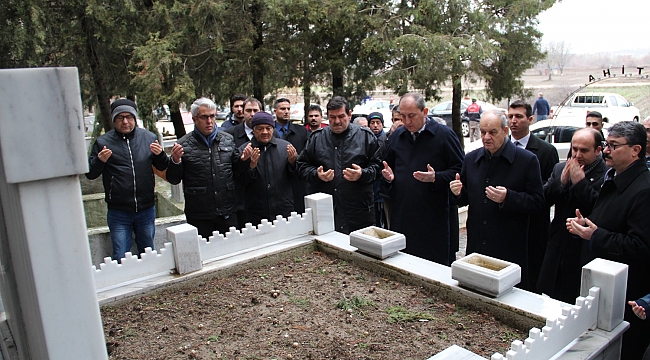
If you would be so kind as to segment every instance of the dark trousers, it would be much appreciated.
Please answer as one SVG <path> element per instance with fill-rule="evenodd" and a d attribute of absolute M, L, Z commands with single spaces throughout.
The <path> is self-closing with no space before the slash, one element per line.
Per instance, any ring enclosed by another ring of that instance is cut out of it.
<path fill-rule="evenodd" d="M 386 215 L 384 209 L 384 202 L 374 202 L 375 216 L 375 226 L 386 229 L 388 229 L 388 225 L 386 219 Z"/>
<path fill-rule="evenodd" d="M 209 239 L 210 236 L 213 236 L 213 232 L 217 231 L 225 236 L 226 232 L 230 231 L 230 227 L 237 227 L 237 215 L 238 214 L 234 213 L 228 217 L 218 216 L 216 218 L 207 220 L 199 219 L 195 219 L 187 218 L 187 223 L 194 226 L 198 229 L 198 234 L 205 239 Z"/>

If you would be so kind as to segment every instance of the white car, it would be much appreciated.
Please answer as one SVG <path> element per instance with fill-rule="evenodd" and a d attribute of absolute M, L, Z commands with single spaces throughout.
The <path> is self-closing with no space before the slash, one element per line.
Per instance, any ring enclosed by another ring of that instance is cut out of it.
<path fill-rule="evenodd" d="M 641 118 L 639 109 L 635 107 L 622 96 L 615 93 L 587 92 L 582 93 L 577 93 L 565 100 L 563 106 L 556 106 L 551 108 L 551 116 L 556 119 L 563 119 L 570 120 L 579 119 L 584 122 L 587 114 L 592 111 L 597 111 L 601 113 L 603 117 L 603 122 L 612 124 L 623 121 L 633 121 L 638 122 Z"/>
<path fill-rule="evenodd" d="M 546 120 L 538 121 L 530 126 L 530 130 L 531 136 L 536 136 L 541 139 L 550 143 L 556 148 L 560 162 L 565 161 L 568 157 L 571 147 L 571 139 L 575 131 L 585 127 L 584 120 L 580 121 L 572 120 L 557 120 L 550 119 Z M 482 141 L 478 140 L 465 146 L 465 152 L 468 153 L 482 146 Z M 606 138 L 607 130 L 613 124 L 604 123 L 603 132 Z"/>
<path fill-rule="evenodd" d="M 352 111 L 352 121 L 357 117 L 368 117 L 369 114 L 373 112 L 378 112 L 383 115 L 384 123 L 384 129 L 390 129 L 392 125 L 392 113 L 389 106 L 390 105 L 389 101 L 381 100 L 368 100 L 365 104 L 361 104 L 354 107 Z"/>

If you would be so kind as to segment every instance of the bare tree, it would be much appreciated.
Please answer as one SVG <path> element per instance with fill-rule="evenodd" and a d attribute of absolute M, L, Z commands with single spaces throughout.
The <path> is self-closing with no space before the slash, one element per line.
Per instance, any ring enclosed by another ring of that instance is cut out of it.
<path fill-rule="evenodd" d="M 550 66 L 555 65 L 560 70 L 560 74 L 563 75 L 563 71 L 565 67 L 571 59 L 573 55 L 571 52 L 571 47 L 563 41 L 559 42 L 552 42 L 548 43 L 545 47 L 547 54 L 546 62 L 550 72 Z M 550 73 L 549 78 L 550 80 Z"/>

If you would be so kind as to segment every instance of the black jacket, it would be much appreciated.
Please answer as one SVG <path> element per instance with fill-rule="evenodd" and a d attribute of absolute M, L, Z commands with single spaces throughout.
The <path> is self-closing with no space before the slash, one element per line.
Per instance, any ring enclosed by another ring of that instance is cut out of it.
<path fill-rule="evenodd" d="M 334 134 L 329 127 L 317 130 L 311 133 L 305 149 L 298 158 L 298 167 L 300 176 L 313 186 L 314 190 L 332 195 L 334 203 L 335 230 L 346 233 L 374 224 L 374 209 L 373 184 L 380 172 L 379 147 L 376 137 L 369 129 L 350 124 L 348 128 L 342 134 Z M 352 168 L 353 163 L 362 168 L 362 175 L 358 181 L 352 182 L 344 179 L 342 172 L 345 168 Z M 318 178 L 317 171 L 318 166 L 323 166 L 323 172 L 333 168 L 335 175 L 331 182 L 324 182 Z"/>
<path fill-rule="evenodd" d="M 260 149 L 260 156 L 257 166 L 253 169 L 247 168 L 242 177 L 246 192 L 246 198 L 245 205 L 247 221 L 255 225 L 259 224 L 262 219 L 266 219 L 272 222 L 278 214 L 288 218 L 294 209 L 293 202 L 293 193 L 291 185 L 291 179 L 295 173 L 295 162 L 292 166 L 288 161 L 287 147 L 289 142 L 272 137 L 268 144 L 260 145 L 254 137 L 250 142 L 252 147 Z M 248 145 L 244 143 L 240 148 L 240 152 Z"/>
<path fill-rule="evenodd" d="M 224 131 L 232 135 L 234 139 L 235 145 L 238 149 L 243 150 L 241 146 L 249 142 L 249 140 L 245 127 L 244 122 L 235 125 L 227 128 Z M 235 179 L 236 191 L 236 210 L 240 212 L 245 210 L 245 200 L 246 196 L 245 191 L 245 187 L 240 179 Z M 244 219 L 238 219 L 241 220 L 246 220 Z"/>
<path fill-rule="evenodd" d="M 599 155 L 597 165 L 586 173 L 586 177 L 574 185 L 570 181 L 566 187 L 561 185 L 561 175 L 567 163 L 560 163 L 555 166 L 551 176 L 544 186 L 545 203 L 549 207 L 555 204 L 555 213 L 549 229 L 549 238 L 537 285 L 537 290 L 559 300 L 572 304 L 580 294 L 581 272 L 580 256 L 583 240 L 569 233 L 566 227 L 566 219 L 575 217 L 575 210 L 580 209 L 582 216 L 589 216 L 598 196 L 607 167 Z"/>
<path fill-rule="evenodd" d="M 391 204 L 391 229 L 406 235 L 406 253 L 448 266 L 453 259 L 449 259 L 450 249 L 450 231 L 459 231 L 450 229 L 450 216 L 455 214 L 450 214 L 449 193 L 449 184 L 461 170 L 464 156 L 458 137 L 450 128 L 439 124 L 435 121 L 429 120 L 416 140 L 412 139 L 411 133 L 404 127 L 398 128 L 390 138 L 387 155 L 385 160 L 392 169 L 395 177 L 391 183 L 383 181 L 384 192 L 389 191 Z M 436 171 L 436 180 L 432 184 L 419 181 L 412 176 L 415 171 L 427 171 L 427 163 Z"/>
<path fill-rule="evenodd" d="M 209 220 L 221 216 L 229 216 L 235 212 L 235 189 L 234 176 L 243 169 L 239 151 L 236 146 L 231 135 L 219 130 L 209 149 L 204 140 L 197 134 L 196 130 L 182 137 L 178 142 L 183 148 L 184 153 L 179 164 L 175 164 L 170 160 L 166 179 L 172 184 L 178 184 L 183 179 L 186 217 L 199 220 Z"/>
<path fill-rule="evenodd" d="M 136 127 L 130 134 L 122 134 L 113 129 L 98 138 L 94 143 L 89 160 L 89 172 L 84 175 L 91 180 L 102 174 L 106 201 L 109 209 L 136 212 L 148 209 L 155 205 L 154 187 L 155 183 L 152 165 L 159 170 L 167 169 L 168 160 L 164 151 L 155 156 L 150 149 L 150 144 L 157 140 L 156 135 L 146 130 Z M 105 164 L 97 156 L 104 146 L 113 152 Z"/>
<path fill-rule="evenodd" d="M 458 206 L 469 205 L 467 223 L 467 255 L 475 252 L 519 264 L 522 268 L 520 288 L 529 288 L 528 279 L 528 237 L 529 217 L 533 214 L 539 214 L 544 205 L 542 182 L 537 157 L 530 152 L 517 147 L 513 143 L 506 139 L 501 155 L 488 160 L 485 148 L 480 148 L 466 155 L 460 176 L 463 186 L 458 202 Z M 508 189 L 504 203 L 500 204 L 486 198 L 485 186 L 502 186 Z"/>

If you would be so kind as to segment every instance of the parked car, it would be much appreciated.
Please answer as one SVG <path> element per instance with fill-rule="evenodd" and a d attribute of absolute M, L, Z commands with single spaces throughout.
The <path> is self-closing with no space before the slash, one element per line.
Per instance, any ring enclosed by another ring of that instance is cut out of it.
<path fill-rule="evenodd" d="M 218 111 L 216 117 L 217 120 L 226 120 L 229 115 L 231 111 L 230 108 L 225 108 L 225 109 Z"/>
<path fill-rule="evenodd" d="M 370 100 L 365 103 L 355 106 L 352 112 L 352 121 L 357 117 L 367 117 L 370 113 L 375 112 L 379 112 L 383 115 L 384 121 L 384 129 L 389 129 L 392 125 L 392 113 L 390 109 L 390 102 L 383 100 Z"/>
<path fill-rule="evenodd" d="M 560 161 L 565 161 L 568 157 L 571 147 L 570 143 L 573 135 L 576 131 L 584 127 L 584 121 L 548 119 L 539 121 L 529 126 L 530 130 L 531 136 L 536 136 L 542 140 L 550 143 L 556 148 Z M 466 145 L 465 152 L 468 153 L 482 146 L 482 141 L 479 140 Z M 603 129 L 604 136 L 607 137 L 607 130 L 613 125 L 605 122 Z"/>
<path fill-rule="evenodd" d="M 616 93 L 612 93 L 590 92 L 592 93 L 577 93 L 564 100 L 559 106 L 555 106 L 551 108 L 551 117 L 556 119 L 571 120 L 579 120 L 584 122 L 587 114 L 592 111 L 597 111 L 601 113 L 603 117 L 603 122 L 613 124 L 622 121 L 633 121 L 638 122 L 641 118 L 639 109 L 635 107 L 622 96 Z"/>
<path fill-rule="evenodd" d="M 452 127 L 452 101 L 445 101 L 435 106 L 429 110 L 429 115 L 442 118 L 446 121 L 447 126 Z M 461 118 L 462 122 L 461 127 L 463 137 L 469 137 L 469 118 L 462 116 L 462 114 L 471 103 L 470 100 L 463 99 L 461 102 Z M 495 105 L 481 101 L 476 101 L 481 107 L 483 111 L 488 110 L 498 109 Z"/>

